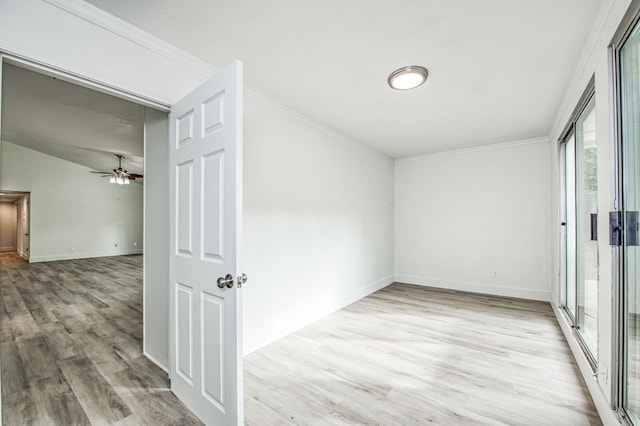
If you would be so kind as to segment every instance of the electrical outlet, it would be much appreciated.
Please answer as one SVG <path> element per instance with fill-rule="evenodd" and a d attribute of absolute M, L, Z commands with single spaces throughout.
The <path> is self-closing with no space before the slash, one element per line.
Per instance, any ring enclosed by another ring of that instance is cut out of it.
<path fill-rule="evenodd" d="M 69 250 L 72 254 L 75 250 L 72 246 Z"/>
<path fill-rule="evenodd" d="M 498 278 L 499 276 L 498 270 L 497 269 L 493 269 L 491 272 L 491 277 L 494 278 Z"/>
<path fill-rule="evenodd" d="M 135 242 L 134 241 L 133 246 L 137 246 L 137 242 Z"/>

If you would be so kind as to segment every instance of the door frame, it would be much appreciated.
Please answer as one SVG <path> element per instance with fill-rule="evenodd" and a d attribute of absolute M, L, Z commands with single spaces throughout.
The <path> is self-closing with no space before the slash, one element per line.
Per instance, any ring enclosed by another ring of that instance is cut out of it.
<path fill-rule="evenodd" d="M 28 200 L 27 209 L 27 227 L 28 225 L 27 234 L 29 242 L 29 247 L 31 246 L 30 241 L 31 237 L 30 232 L 31 225 L 30 224 L 30 219 L 31 211 L 30 213 L 31 205 L 30 201 L 31 197 L 31 193 L 27 191 L 11 190 L 0 190 L 1 194 L 12 194 L 17 195 L 26 196 Z M 16 224 L 16 248 L 18 245 L 18 224 Z M 30 256 L 30 250 L 26 257 L 28 263 Z"/>
<path fill-rule="evenodd" d="M 577 301 L 578 295 L 578 287 L 577 258 L 576 261 L 576 271 L 575 275 L 576 283 L 576 300 L 575 313 L 571 313 L 567 307 L 567 299 L 566 282 L 567 274 L 560 273 L 559 277 L 565 281 L 560 281 L 559 296 L 560 309 L 573 329 L 572 333 L 579 345 L 586 358 L 593 373 L 597 371 L 598 361 L 598 353 L 593 354 L 583 335 L 579 331 L 576 326 L 578 322 L 578 305 Z M 595 99 L 595 75 L 592 75 L 583 92 L 567 123 L 563 129 L 557 141 L 558 150 L 558 154 L 562 153 L 563 147 L 572 136 L 575 138 L 576 130 L 576 122 L 586 109 L 591 101 Z M 566 210 L 566 191 L 562 188 L 558 195 L 564 197 L 564 201 L 560 200 L 560 206 L 558 228 L 558 234 L 561 239 L 566 236 L 566 227 L 561 224 L 567 219 L 563 217 L 564 209 Z M 559 170 L 561 174 L 558 181 L 559 186 L 566 185 L 566 164 L 560 164 Z M 569 248 L 565 241 L 564 246 L 560 240 L 560 247 L 564 248 L 565 252 L 560 252 L 560 256 L 566 256 L 566 252 Z M 559 155 L 560 161 L 565 161 L 564 155 Z M 577 150 L 573 160 L 578 161 Z M 577 140 L 574 139 L 574 150 L 577 146 Z M 559 262 L 562 268 L 563 262 Z M 577 198 L 577 190 L 575 196 Z M 576 252 L 578 248 L 576 244 Z"/>
<path fill-rule="evenodd" d="M 625 210 L 623 193 L 622 122 L 622 107 L 620 55 L 620 50 L 625 44 L 635 27 L 640 24 L 640 0 L 632 0 L 630 5 L 611 40 L 608 49 L 608 61 L 610 77 L 610 98 L 612 107 L 610 115 L 612 132 L 611 157 L 611 204 L 613 213 L 622 214 Z M 621 243 L 617 246 L 611 246 L 612 256 L 612 322 L 611 329 L 612 333 L 611 362 L 611 407 L 624 425 L 633 425 L 624 407 L 626 372 L 627 367 L 625 358 L 626 334 L 627 334 L 625 304 L 626 304 L 624 246 L 625 233 L 623 229 L 620 233 Z"/>

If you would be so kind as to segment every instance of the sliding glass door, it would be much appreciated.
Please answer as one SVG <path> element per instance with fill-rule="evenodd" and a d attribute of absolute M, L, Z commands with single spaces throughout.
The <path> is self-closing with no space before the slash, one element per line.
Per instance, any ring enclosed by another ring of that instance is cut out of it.
<path fill-rule="evenodd" d="M 594 97 L 576 121 L 576 183 L 577 187 L 576 208 L 576 217 L 577 231 L 576 235 L 577 261 L 576 299 L 577 303 L 577 327 L 592 358 L 597 361 L 598 329 L 598 298 L 599 264 L 597 233 L 597 156 L 596 133 L 596 115 Z"/>
<path fill-rule="evenodd" d="M 596 114 L 594 97 L 592 89 L 577 111 L 562 144 L 564 179 L 563 221 L 564 233 L 564 308 L 573 322 L 582 346 L 594 365 L 597 363 L 598 343 L 598 293 L 599 271 L 597 216 L 597 155 L 596 132 Z"/>
<path fill-rule="evenodd" d="M 623 232 L 622 237 L 622 276 L 620 293 L 621 305 L 621 335 L 622 347 L 621 405 L 626 414 L 636 425 L 640 425 L 640 253 L 638 229 L 638 213 L 640 209 L 640 34 L 637 25 L 619 50 L 620 108 L 621 163 L 622 177 L 621 188 Z"/>

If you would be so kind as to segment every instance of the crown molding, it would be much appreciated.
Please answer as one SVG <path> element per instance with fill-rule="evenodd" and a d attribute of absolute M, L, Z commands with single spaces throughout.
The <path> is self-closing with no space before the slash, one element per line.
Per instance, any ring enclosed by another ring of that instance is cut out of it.
<path fill-rule="evenodd" d="M 80 0 L 43 0 L 43 1 L 61 9 L 105 30 L 125 39 L 172 61 L 188 67 L 193 70 L 198 72 L 207 77 L 215 74 L 218 70 L 214 67 L 206 62 L 154 36 L 139 28 L 88 3 Z"/>
<path fill-rule="evenodd" d="M 400 162 L 434 158 L 470 153 L 477 152 L 505 149 L 535 144 L 545 144 L 549 143 L 549 137 L 542 137 L 540 138 L 536 138 L 519 140 L 503 143 L 499 143 L 479 146 L 445 151 L 429 154 L 404 157 L 395 159 L 396 162 Z"/>

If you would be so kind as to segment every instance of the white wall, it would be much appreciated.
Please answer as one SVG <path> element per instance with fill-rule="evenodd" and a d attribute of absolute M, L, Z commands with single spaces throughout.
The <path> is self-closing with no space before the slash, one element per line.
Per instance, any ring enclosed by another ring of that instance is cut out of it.
<path fill-rule="evenodd" d="M 0 189 L 27 192 L 31 194 L 30 262 L 129 254 L 142 252 L 142 185 L 134 184 L 123 186 L 112 184 L 95 174 L 91 174 L 88 168 L 3 141 L 0 168 Z"/>
<path fill-rule="evenodd" d="M 395 280 L 400 282 L 492 294 L 543 300 L 549 300 L 550 285 L 549 232 L 549 153 L 546 139 L 518 143 L 497 145 L 480 149 L 465 150 L 397 160 L 395 174 Z M 494 270 L 498 272 L 498 277 L 491 277 Z"/>
<path fill-rule="evenodd" d="M 613 249 L 608 244 L 608 212 L 613 210 L 613 171 L 611 166 L 614 150 L 614 143 L 611 137 L 613 133 L 610 124 L 612 106 L 610 102 L 610 75 L 608 61 L 608 46 L 630 3 L 629 0 L 604 0 L 599 18 L 594 25 L 574 74 L 571 84 L 568 88 L 550 134 L 551 176 L 551 210 L 552 236 L 550 249 L 552 262 L 552 305 L 557 317 L 600 414 L 606 425 L 619 424 L 610 407 L 611 396 L 612 332 L 612 257 Z M 598 320 L 598 374 L 594 377 L 593 372 L 574 336 L 573 331 L 564 313 L 560 311 L 560 225 L 558 149 L 558 140 L 561 134 L 589 81 L 595 74 L 598 165 L 598 223 L 599 267 Z"/>
<path fill-rule="evenodd" d="M 168 143 L 169 133 L 167 113 L 145 108 L 145 148 L 144 213 L 145 226 L 144 241 L 144 325 L 144 351 L 146 356 L 165 369 L 169 369 L 169 235 L 169 191 L 168 158 L 169 148 Z"/>
<path fill-rule="evenodd" d="M 307 325 L 393 281 L 393 161 L 319 128 L 292 113 L 253 96 L 247 96 L 245 100 L 244 191 L 244 266 L 249 279 L 244 288 L 244 350 L 247 354 Z"/>
<path fill-rule="evenodd" d="M 243 266 L 250 279 L 243 289 L 244 353 L 248 354 L 335 311 L 393 282 L 393 160 L 320 128 L 293 113 L 255 96 L 246 96 L 245 100 L 244 157 L 244 213 Z M 145 292 L 144 296 L 145 354 L 166 370 L 169 364 L 168 327 L 168 233 L 156 232 L 168 228 L 168 183 L 166 174 L 168 147 L 161 143 L 168 138 L 167 115 L 148 108 L 145 119 L 145 174 L 146 196 L 154 202 L 145 201 Z"/>
<path fill-rule="evenodd" d="M 7 251 L 17 251 L 17 208 L 15 202 L 0 202 L 0 252 Z"/>

